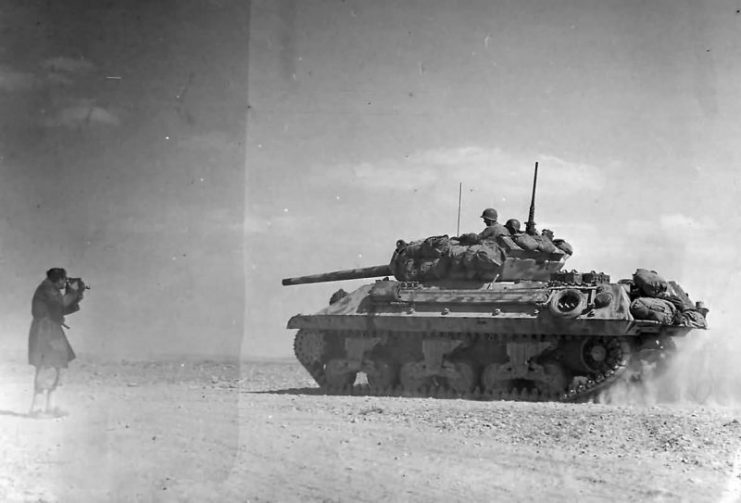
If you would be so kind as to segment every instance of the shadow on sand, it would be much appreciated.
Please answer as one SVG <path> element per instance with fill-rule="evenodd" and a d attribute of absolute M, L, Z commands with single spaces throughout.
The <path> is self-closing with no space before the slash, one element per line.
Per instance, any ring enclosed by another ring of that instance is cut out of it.
<path fill-rule="evenodd" d="M 363 385 L 331 391 L 314 387 L 291 388 L 268 390 L 264 390 L 242 391 L 242 393 L 255 394 L 287 395 L 320 396 L 345 396 L 368 397 L 423 398 L 446 399 L 460 399 L 462 398 L 474 400 L 484 399 L 491 400 L 491 398 L 483 398 L 480 396 L 473 396 L 465 397 L 457 393 L 451 391 L 427 390 L 421 393 L 416 393 L 395 389 L 391 391 L 383 391 L 373 390 Z"/>
<path fill-rule="evenodd" d="M 27 418 L 35 418 L 35 417 L 27 413 L 21 413 L 13 411 L 5 410 L 0 410 L 0 416 L 20 417 Z"/>
<path fill-rule="evenodd" d="M 48 419 L 59 418 L 64 417 L 68 415 L 65 411 L 57 410 L 50 412 L 37 412 L 32 414 L 28 413 L 22 413 L 14 411 L 6 410 L 0 410 L 0 416 L 17 417 L 29 419 Z"/>
<path fill-rule="evenodd" d="M 332 394 L 318 388 L 306 387 L 301 388 L 292 388 L 271 390 L 251 391 L 246 391 L 243 393 L 254 394 L 265 394 L 288 395 L 310 395 L 314 396 L 321 395 L 328 395 Z"/>

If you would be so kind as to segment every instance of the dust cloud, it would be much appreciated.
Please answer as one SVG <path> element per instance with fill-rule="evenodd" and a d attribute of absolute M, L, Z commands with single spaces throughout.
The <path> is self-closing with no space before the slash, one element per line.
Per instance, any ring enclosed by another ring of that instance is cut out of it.
<path fill-rule="evenodd" d="M 732 329 L 719 329 L 705 331 L 695 330 L 684 337 L 675 339 L 677 348 L 665 371 L 660 373 L 654 373 L 652 368 L 644 368 L 644 374 L 639 382 L 623 381 L 602 394 L 599 398 L 600 402 L 628 405 L 682 404 L 694 404 L 702 406 L 735 407 L 741 405 L 741 367 L 737 364 L 741 359 L 741 342 Z"/>

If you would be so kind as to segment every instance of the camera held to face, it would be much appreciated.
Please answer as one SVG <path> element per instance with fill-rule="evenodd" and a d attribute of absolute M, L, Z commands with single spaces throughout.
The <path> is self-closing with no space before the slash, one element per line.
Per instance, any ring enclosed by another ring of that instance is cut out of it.
<path fill-rule="evenodd" d="M 83 278 L 67 278 L 66 283 L 66 288 L 67 292 L 74 291 L 82 292 L 84 290 L 89 290 L 90 286 L 86 285 L 82 279 Z"/>

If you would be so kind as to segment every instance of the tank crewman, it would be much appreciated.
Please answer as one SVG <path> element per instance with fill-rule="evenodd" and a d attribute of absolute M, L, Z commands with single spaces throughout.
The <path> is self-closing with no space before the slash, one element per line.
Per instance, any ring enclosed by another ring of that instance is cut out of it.
<path fill-rule="evenodd" d="M 485 242 L 495 244 L 498 236 L 509 236 L 510 232 L 506 227 L 497 222 L 498 215 L 496 210 L 492 208 L 488 208 L 483 211 L 481 216 L 486 226 L 482 232 L 478 233 L 468 233 L 460 235 L 457 239 L 461 245 L 469 245 L 480 244 Z"/>
<path fill-rule="evenodd" d="M 513 241 L 522 249 L 533 251 L 538 249 L 538 242 L 531 236 L 521 230 L 521 224 L 519 220 L 515 219 L 510 219 L 504 224 L 510 233 Z"/>
<path fill-rule="evenodd" d="M 505 227 L 509 230 L 510 234 L 514 236 L 521 233 L 521 224 L 519 220 L 515 219 L 510 219 L 505 222 Z"/>
<path fill-rule="evenodd" d="M 495 242 L 499 236 L 506 236 L 510 235 L 510 231 L 503 225 L 497 222 L 498 214 L 494 208 L 486 208 L 482 213 L 481 217 L 484 221 L 486 227 L 478 236 L 480 242 L 487 241 Z"/>

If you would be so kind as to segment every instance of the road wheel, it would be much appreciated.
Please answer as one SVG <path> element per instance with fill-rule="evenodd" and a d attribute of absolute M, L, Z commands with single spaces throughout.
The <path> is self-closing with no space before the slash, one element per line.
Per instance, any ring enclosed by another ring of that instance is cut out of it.
<path fill-rule="evenodd" d="M 404 391 L 417 392 L 430 384 L 431 380 L 425 373 L 425 366 L 423 362 L 408 362 L 401 366 L 400 377 L 401 383 Z"/>
<path fill-rule="evenodd" d="M 456 375 L 448 377 L 448 385 L 451 390 L 460 393 L 469 393 L 473 391 L 477 383 L 477 376 L 475 367 L 472 362 L 465 360 L 460 360 L 452 362 Z"/>
<path fill-rule="evenodd" d="M 367 370 L 367 378 L 369 386 L 373 389 L 380 390 L 385 390 L 396 386 L 399 380 L 399 367 L 391 361 L 384 359 L 381 359 L 373 361 L 372 370 Z"/>
<path fill-rule="evenodd" d="M 349 370 L 348 367 L 347 361 L 342 359 L 332 359 L 326 364 L 325 371 L 325 377 L 327 386 L 331 388 L 345 388 L 353 385 L 356 378 L 357 372 Z"/>
<path fill-rule="evenodd" d="M 483 371 L 481 377 L 481 384 L 484 391 L 489 392 L 507 389 L 510 380 L 501 379 L 500 370 L 502 364 L 493 363 L 486 366 Z"/>

